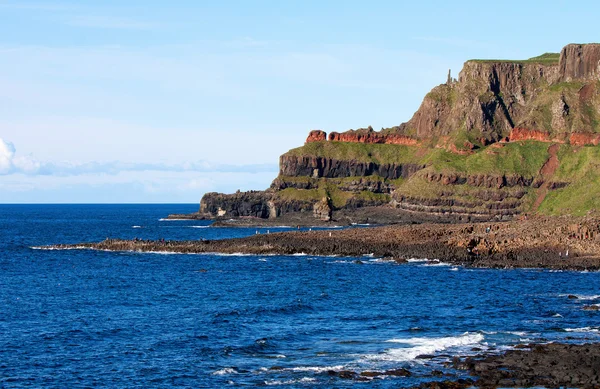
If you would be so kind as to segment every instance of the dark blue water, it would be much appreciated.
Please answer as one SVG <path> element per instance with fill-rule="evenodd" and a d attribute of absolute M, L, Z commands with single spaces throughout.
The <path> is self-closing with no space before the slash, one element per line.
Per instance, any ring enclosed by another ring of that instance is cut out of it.
<path fill-rule="evenodd" d="M 433 369 L 451 372 L 442 364 L 452 356 L 473 353 L 473 349 L 500 351 L 523 342 L 569 341 L 574 342 L 599 341 L 599 313 L 582 309 L 584 305 L 600 303 L 600 273 L 556 272 L 532 270 L 474 270 L 416 262 L 401 266 L 366 257 L 356 264 L 354 258 L 295 256 L 238 256 L 119 253 L 74 250 L 64 251 L 33 250 L 31 246 L 101 240 L 107 237 L 155 239 L 218 239 L 255 234 L 256 228 L 212 228 L 207 221 L 161 221 L 167 214 L 193 212 L 198 205 L 0 205 L 0 387 L 162 387 L 166 386 L 209 387 L 278 385 L 285 387 L 401 387 L 432 379 L 429 375 Z M 414 377 L 377 379 L 366 384 L 329 375 L 326 370 L 380 370 L 402 367 L 410 368 Z M 568 299 L 567 294 L 575 294 L 587 299 Z M 423 354 L 435 355 L 433 359 L 415 358 Z"/>

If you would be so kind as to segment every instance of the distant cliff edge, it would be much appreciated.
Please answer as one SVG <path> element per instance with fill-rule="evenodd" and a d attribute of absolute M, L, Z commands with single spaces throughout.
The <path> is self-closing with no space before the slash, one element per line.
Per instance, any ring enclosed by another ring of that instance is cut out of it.
<path fill-rule="evenodd" d="M 347 212 L 366 207 L 386 207 L 429 220 L 506 220 L 529 213 L 581 215 L 600 208 L 600 106 L 600 44 L 568 44 L 560 53 L 548 53 L 526 60 L 471 60 L 466 62 L 457 80 L 448 76 L 447 82 L 432 89 L 410 120 L 397 126 L 376 131 L 369 127 L 340 133 L 315 130 L 310 132 L 304 146 L 291 150 L 280 157 L 280 173 L 268 190 L 230 194 L 206 193 L 201 200 L 200 215 L 207 217 L 253 217 L 267 219 L 297 213 L 328 221 L 339 211 Z"/>

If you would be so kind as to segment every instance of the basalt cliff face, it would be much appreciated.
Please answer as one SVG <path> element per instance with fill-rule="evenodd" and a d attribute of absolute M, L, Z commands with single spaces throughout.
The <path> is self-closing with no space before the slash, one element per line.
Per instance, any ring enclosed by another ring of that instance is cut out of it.
<path fill-rule="evenodd" d="M 388 206 L 412 214 L 459 220 L 509 219 L 531 212 L 554 214 L 583 213 L 600 206 L 598 181 L 600 152 L 596 146 L 600 143 L 600 44 L 569 44 L 558 54 L 549 53 L 523 61 L 475 60 L 466 62 L 457 80 L 451 78 L 428 93 L 417 111 L 408 122 L 378 131 L 370 127 L 338 133 L 315 130 L 310 132 L 303 147 L 291 150 L 280 157 L 279 175 L 268 190 L 227 195 L 211 193 L 204 196 L 201 202 L 201 212 L 210 216 L 274 218 L 290 212 L 304 212 L 319 218 L 335 217 L 335 211 L 370 206 Z"/>

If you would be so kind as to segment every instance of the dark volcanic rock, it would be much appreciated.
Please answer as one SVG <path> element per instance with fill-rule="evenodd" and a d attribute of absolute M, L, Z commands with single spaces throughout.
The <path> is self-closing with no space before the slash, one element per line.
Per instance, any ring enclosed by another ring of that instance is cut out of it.
<path fill-rule="evenodd" d="M 534 345 L 531 350 L 520 350 L 510 351 L 502 355 L 467 361 L 471 374 L 478 377 L 475 385 L 481 387 L 530 387 L 534 386 L 557 387 L 598 387 L 600 383 L 600 344 L 573 345 L 567 344 L 548 344 L 546 345 Z"/>
<path fill-rule="evenodd" d="M 584 79 L 597 80 L 600 76 L 600 44 L 569 44 L 562 49 L 559 63 L 561 76 L 563 80 L 568 81 L 575 79 Z"/>
<path fill-rule="evenodd" d="M 219 217 L 240 217 L 249 216 L 261 218 L 268 218 L 271 213 L 269 203 L 272 197 L 272 194 L 262 191 L 238 192 L 234 194 L 207 193 L 202 197 L 200 205 L 200 212 L 213 215 Z"/>
<path fill-rule="evenodd" d="M 334 178 L 355 177 L 376 175 L 382 178 L 387 179 L 408 178 L 418 171 L 424 168 L 424 165 L 414 164 L 378 164 L 371 162 L 361 162 L 354 160 L 338 160 L 330 158 L 326 158 L 310 156 L 304 156 L 284 155 L 280 157 L 280 175 L 293 177 L 300 176 Z"/>

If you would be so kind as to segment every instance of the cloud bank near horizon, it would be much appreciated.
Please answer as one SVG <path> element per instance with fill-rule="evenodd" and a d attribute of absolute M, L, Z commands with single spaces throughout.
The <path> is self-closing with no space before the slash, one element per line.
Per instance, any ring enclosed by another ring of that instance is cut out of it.
<path fill-rule="evenodd" d="M 21 156 L 17 155 L 16 148 L 13 143 L 0 138 L 0 175 L 24 174 L 31 176 L 74 176 L 92 174 L 103 174 L 114 175 L 124 172 L 140 172 L 145 171 L 182 173 L 187 172 L 198 172 L 207 173 L 211 172 L 226 173 L 254 173 L 275 172 L 279 168 L 274 164 L 252 164 L 244 165 L 216 164 L 206 161 L 190 161 L 179 163 L 158 163 L 113 161 L 103 162 L 96 161 L 80 163 L 41 161 L 31 155 Z"/>

